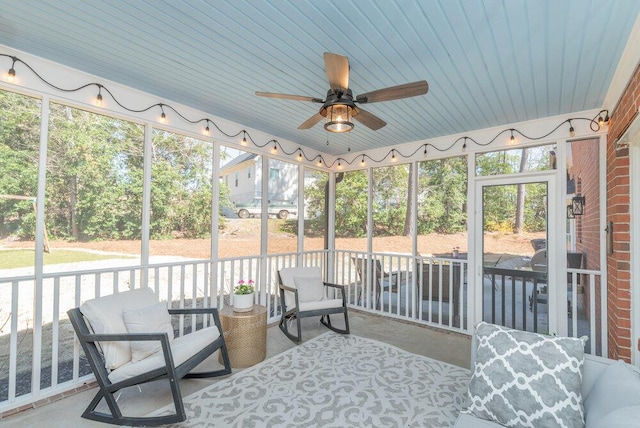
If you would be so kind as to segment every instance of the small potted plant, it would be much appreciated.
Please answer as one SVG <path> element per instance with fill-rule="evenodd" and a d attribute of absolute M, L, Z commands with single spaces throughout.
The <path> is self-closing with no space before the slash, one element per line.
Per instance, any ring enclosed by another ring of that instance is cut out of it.
<path fill-rule="evenodd" d="M 236 312 L 248 312 L 253 309 L 254 297 L 254 293 L 255 289 L 253 280 L 249 279 L 248 281 L 240 280 L 234 288 L 233 305 L 233 310 Z"/>

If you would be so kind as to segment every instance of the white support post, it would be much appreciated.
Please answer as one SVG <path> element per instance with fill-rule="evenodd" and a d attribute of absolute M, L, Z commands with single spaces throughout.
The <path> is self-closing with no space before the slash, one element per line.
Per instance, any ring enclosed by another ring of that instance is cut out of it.
<path fill-rule="evenodd" d="M 50 109 L 50 101 L 48 96 L 43 96 L 41 103 L 40 150 L 39 155 L 37 191 L 35 245 L 35 271 L 33 311 L 33 342 L 31 391 L 35 398 L 40 396 L 40 389 L 42 357 L 42 330 L 43 308 L 43 279 L 45 216 L 46 168 L 47 162 L 48 136 L 48 128 Z"/>
<path fill-rule="evenodd" d="M 143 179 L 142 221 L 141 230 L 141 258 L 140 262 L 142 267 L 141 272 L 140 287 L 147 286 L 149 274 L 148 275 L 149 257 L 150 225 L 151 197 L 151 175 L 152 165 L 153 143 L 152 137 L 153 133 L 153 128 L 151 122 L 146 122 L 144 132 L 144 140 Z"/>

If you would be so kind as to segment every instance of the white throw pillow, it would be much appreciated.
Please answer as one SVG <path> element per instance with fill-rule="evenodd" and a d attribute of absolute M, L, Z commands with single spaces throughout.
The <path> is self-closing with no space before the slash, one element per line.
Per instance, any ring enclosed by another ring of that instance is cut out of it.
<path fill-rule="evenodd" d="M 326 298 L 325 291 L 325 287 L 320 277 L 293 277 L 295 286 L 298 291 L 298 298 L 300 303 L 324 300 Z"/>
<path fill-rule="evenodd" d="M 548 336 L 512 329 L 482 322 L 476 328 L 477 347 L 475 365 L 469 387 L 469 407 L 466 413 L 470 413 L 482 419 L 490 420 L 511 427 L 584 427 L 584 414 L 581 395 L 584 343 L 581 339 Z"/>
<path fill-rule="evenodd" d="M 621 408 L 633 406 L 640 406 L 640 375 L 629 366 L 621 361 L 618 361 L 608 366 L 598 377 L 590 392 L 585 399 L 586 423 L 586 427 L 603 426 L 600 422 L 606 416 L 615 411 Z"/>
<path fill-rule="evenodd" d="M 147 286 L 97 298 L 86 301 L 80 307 L 81 312 L 88 322 L 92 331 L 96 334 L 118 334 L 127 333 L 127 329 L 122 316 L 122 311 L 127 310 L 143 308 L 158 302 L 158 298 L 152 289 Z M 128 341 L 118 341 L 106 342 L 102 341 L 99 345 L 105 357 L 105 366 L 113 370 L 131 361 L 131 348 Z"/>
<path fill-rule="evenodd" d="M 169 338 L 169 342 L 174 341 L 174 335 L 173 328 L 171 324 L 171 317 L 168 311 L 166 302 L 160 302 L 143 308 L 130 310 L 124 310 L 122 316 L 128 332 L 131 333 L 167 333 Z M 131 343 L 131 359 L 133 363 L 137 362 L 162 349 L 160 341 L 135 341 Z"/>

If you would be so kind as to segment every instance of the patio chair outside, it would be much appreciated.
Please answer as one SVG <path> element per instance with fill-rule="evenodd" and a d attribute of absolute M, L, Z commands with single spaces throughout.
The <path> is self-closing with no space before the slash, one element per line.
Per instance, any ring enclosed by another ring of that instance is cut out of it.
<path fill-rule="evenodd" d="M 426 301 L 453 304 L 453 312 L 456 322 L 459 320 L 460 312 L 459 304 L 460 300 L 460 271 L 461 267 L 460 263 L 453 263 L 453 267 L 447 264 L 429 263 L 420 263 L 422 267 L 422 279 L 421 284 L 422 300 Z M 451 278 L 453 281 L 453 289 L 450 291 L 450 286 Z M 453 273 L 453 278 L 450 277 Z"/>
<path fill-rule="evenodd" d="M 84 412 L 81 417 L 101 422 L 131 426 L 153 426 L 184 421 L 186 417 L 178 380 L 185 377 L 200 378 L 221 376 L 231 374 L 231 367 L 216 308 L 167 309 L 165 304 L 159 303 L 156 294 L 149 288 L 140 288 L 90 300 L 82 305 L 67 312 L 74 329 L 98 383 L 99 391 Z M 124 388 L 162 379 L 168 380 L 176 410 L 174 414 L 151 417 L 132 417 L 123 415 L 114 394 Z M 210 315 L 215 324 L 174 339 L 169 315 L 192 314 Z M 217 350 L 221 352 L 224 368 L 206 372 L 190 372 L 198 365 Z M 98 412 L 96 408 L 103 398 L 111 413 Z"/>
<path fill-rule="evenodd" d="M 385 272 L 379 259 L 372 259 L 375 263 L 373 275 L 373 280 L 372 285 L 374 289 L 375 308 L 379 308 L 380 298 L 382 291 L 388 291 L 393 293 L 397 293 L 401 284 L 402 276 L 400 272 Z M 354 256 L 350 259 L 355 266 L 359 279 L 366 288 L 368 275 L 367 262 L 367 258 Z M 361 288 L 356 286 L 357 294 L 357 301 L 360 302 L 361 297 Z"/>
<path fill-rule="evenodd" d="M 330 329 L 338 333 L 349 334 L 349 327 L 345 289 L 342 285 L 333 284 L 322 281 L 321 271 L 319 267 L 294 267 L 279 270 L 279 285 L 282 309 L 282 314 L 279 327 L 290 340 L 297 342 L 302 341 L 301 318 L 319 316 L 321 323 Z M 344 314 L 345 329 L 341 329 L 331 325 L 330 314 Z M 330 298 L 326 292 L 330 289 L 336 290 L 340 293 L 340 298 Z M 294 320 L 296 321 L 297 329 L 297 335 L 290 332 L 288 323 Z"/>

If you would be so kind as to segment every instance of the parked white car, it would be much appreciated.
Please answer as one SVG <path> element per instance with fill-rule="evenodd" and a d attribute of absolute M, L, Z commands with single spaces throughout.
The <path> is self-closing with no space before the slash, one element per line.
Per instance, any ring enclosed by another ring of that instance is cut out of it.
<path fill-rule="evenodd" d="M 291 203 L 287 201 L 269 201 L 267 215 L 270 216 L 274 216 L 280 219 L 287 219 L 288 217 L 297 215 L 297 205 Z M 262 203 L 261 198 L 254 198 L 253 201 L 247 204 L 236 204 L 238 218 L 260 217 L 262 213 Z"/>

